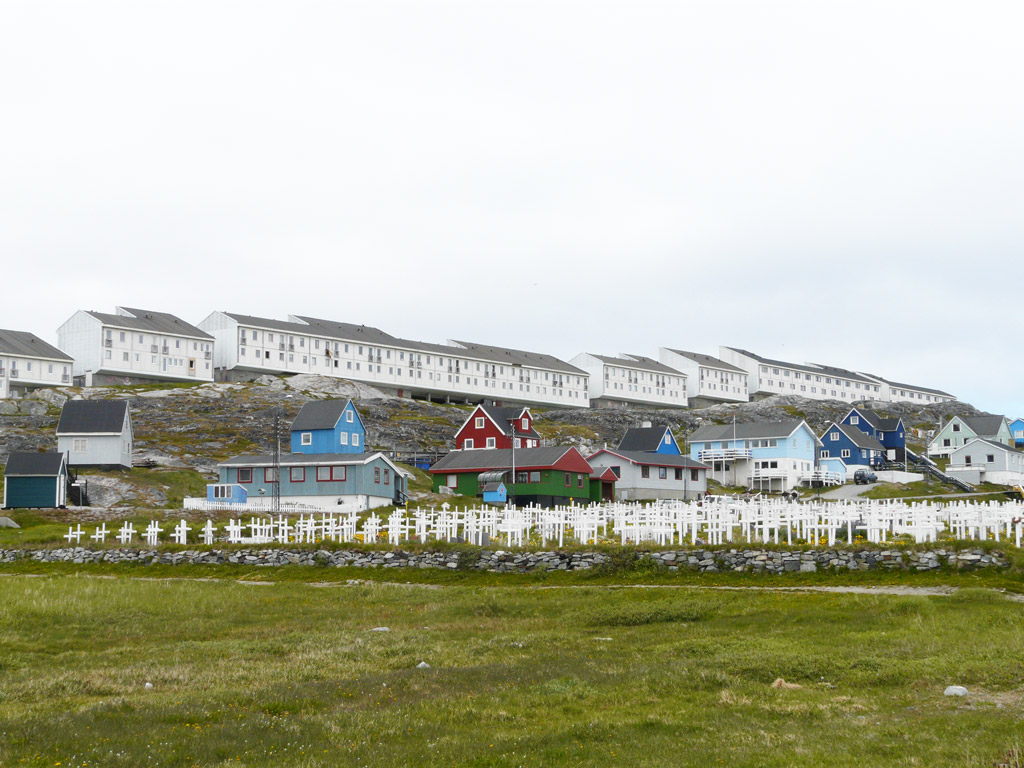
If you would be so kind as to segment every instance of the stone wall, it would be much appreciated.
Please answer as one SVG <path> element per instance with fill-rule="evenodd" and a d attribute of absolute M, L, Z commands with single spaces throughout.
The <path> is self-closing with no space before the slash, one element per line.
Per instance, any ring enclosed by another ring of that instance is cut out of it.
<path fill-rule="evenodd" d="M 458 569 L 497 572 L 516 572 L 589 569 L 608 562 L 609 555 L 599 552 L 514 552 L 497 550 L 416 552 L 391 551 L 270 549 L 168 551 L 153 549 L 88 549 L 81 546 L 52 549 L 0 550 L 0 563 L 24 560 L 36 562 L 178 564 L 238 564 L 263 566 L 300 565 L 349 566 L 358 567 Z M 821 570 L 862 571 L 877 569 L 927 571 L 945 567 L 964 570 L 1009 566 L 1002 553 L 980 550 L 937 549 L 918 552 L 907 550 L 849 550 L 774 551 L 750 549 L 639 552 L 638 556 L 656 561 L 671 571 L 687 570 L 711 573 L 728 571 L 769 573 L 814 572 Z"/>

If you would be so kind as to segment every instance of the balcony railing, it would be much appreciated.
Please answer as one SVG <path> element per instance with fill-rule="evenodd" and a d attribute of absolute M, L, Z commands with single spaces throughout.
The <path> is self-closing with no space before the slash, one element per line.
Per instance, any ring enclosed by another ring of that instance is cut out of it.
<path fill-rule="evenodd" d="M 19 376 L 19 371 L 16 369 L 12 368 L 9 374 L 10 378 L 18 378 Z"/>
<path fill-rule="evenodd" d="M 62 383 L 70 383 L 71 378 L 69 374 L 62 374 L 61 379 Z M 2 371 L 0 371 L 0 375 L 2 375 Z"/>
<path fill-rule="evenodd" d="M 151 353 L 154 354 L 158 353 L 159 348 L 158 345 L 154 344 L 152 345 L 151 346 Z"/>
<path fill-rule="evenodd" d="M 6 372 L 6 368 L 0 366 L 0 376 L 4 376 Z"/>
<path fill-rule="evenodd" d="M 104 346 L 110 348 L 108 347 L 112 347 L 112 339 L 105 339 L 104 342 Z"/>
<path fill-rule="evenodd" d="M 751 477 L 752 480 L 763 480 L 783 478 L 788 477 L 789 473 L 787 469 L 766 469 L 762 468 L 753 470 Z"/>
<path fill-rule="evenodd" d="M 698 460 L 702 462 L 711 461 L 719 461 L 748 460 L 752 458 L 752 451 L 749 449 L 741 449 L 732 448 L 728 449 L 706 449 L 698 452 Z"/>
<path fill-rule="evenodd" d="M 811 483 L 821 483 L 824 485 L 842 485 L 845 479 L 844 475 L 840 473 L 823 470 L 814 470 L 814 471 L 802 473 L 799 480 Z"/>
<path fill-rule="evenodd" d="M 169 346 L 163 346 L 162 349 L 162 353 L 163 355 L 167 355 L 171 352 Z"/>
<path fill-rule="evenodd" d="M 246 337 L 241 337 L 240 340 L 240 346 L 247 346 L 247 341 Z"/>
<path fill-rule="evenodd" d="M 204 359 L 209 360 L 211 359 L 212 355 L 213 354 L 209 351 L 205 351 L 204 354 Z"/>

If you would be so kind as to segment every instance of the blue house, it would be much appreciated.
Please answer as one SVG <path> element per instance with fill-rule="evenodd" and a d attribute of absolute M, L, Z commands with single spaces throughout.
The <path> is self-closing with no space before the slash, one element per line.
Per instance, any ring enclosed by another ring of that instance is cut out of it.
<path fill-rule="evenodd" d="M 884 447 L 874 436 L 861 431 L 858 427 L 832 422 L 820 438 L 821 446 L 818 457 L 822 463 L 833 464 L 828 460 L 840 459 L 846 467 L 869 467 L 879 462 L 884 456 Z"/>
<path fill-rule="evenodd" d="M 742 423 L 702 426 L 692 433 L 689 444 L 691 458 L 709 466 L 708 478 L 727 486 L 745 485 L 752 490 L 771 492 L 783 492 L 811 479 L 816 468 L 818 448 L 821 444 L 807 423 L 800 418 L 778 422 Z"/>
<path fill-rule="evenodd" d="M 1019 448 L 1024 446 L 1024 418 L 1018 418 L 1010 422 L 1011 433 L 1015 446 Z"/>
<path fill-rule="evenodd" d="M 213 502 L 241 504 L 252 498 L 273 498 L 277 466 L 280 466 L 280 499 L 287 504 L 302 504 L 335 511 L 364 510 L 376 507 L 404 504 L 407 498 L 409 473 L 399 467 L 382 453 L 297 453 L 282 455 L 276 467 L 273 455 L 240 455 L 218 464 L 219 482 L 207 486 L 207 500 Z"/>
<path fill-rule="evenodd" d="M 507 501 L 507 490 L 504 482 L 490 482 L 483 486 L 483 502 L 493 504 L 505 504 Z"/>
<path fill-rule="evenodd" d="M 668 427 L 662 425 L 652 426 L 648 423 L 642 427 L 627 429 L 617 447 L 617 451 L 627 451 L 653 453 L 668 455 L 681 455 L 681 451 L 677 442 Z"/>
<path fill-rule="evenodd" d="M 352 401 L 326 400 L 308 402 L 302 408 L 292 424 L 291 431 L 291 452 L 309 454 L 346 453 L 361 454 L 365 451 L 365 427 Z"/>
<path fill-rule="evenodd" d="M 906 441 L 905 428 L 901 418 L 897 417 L 889 418 L 883 417 L 870 409 L 853 407 L 841 421 L 843 425 L 855 427 L 862 432 L 873 437 L 881 444 L 883 451 L 883 456 L 886 460 L 904 462 L 906 458 Z"/>

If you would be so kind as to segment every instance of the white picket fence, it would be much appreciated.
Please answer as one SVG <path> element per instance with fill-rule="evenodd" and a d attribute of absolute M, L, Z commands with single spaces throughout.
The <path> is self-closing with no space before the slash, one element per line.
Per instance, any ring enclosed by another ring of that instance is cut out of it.
<path fill-rule="evenodd" d="M 791 545 L 802 542 L 831 546 L 851 544 L 858 538 L 880 544 L 896 541 L 933 542 L 943 535 L 963 540 L 998 540 L 1020 546 L 1024 527 L 1024 504 L 962 501 L 942 504 L 877 501 L 802 502 L 773 498 L 706 497 L 702 502 L 611 503 L 585 506 L 502 508 L 480 506 L 398 509 L 385 516 L 285 507 L 280 515 L 251 517 L 248 524 L 237 518 L 219 526 L 209 519 L 201 530 L 181 521 L 169 531 L 173 543 L 248 543 L 385 542 L 396 547 L 404 542 L 459 541 L 478 544 L 497 542 L 509 546 L 583 544 L 611 541 L 627 544 L 689 545 L 706 544 L 718 545 L 741 541 Z M 155 520 L 139 535 L 150 545 L 158 544 L 166 531 Z M 117 540 L 129 544 L 137 532 L 126 522 L 117 533 Z M 79 524 L 64 537 L 77 544 L 84 534 Z M 108 534 L 104 523 L 90 538 L 102 542 Z"/>

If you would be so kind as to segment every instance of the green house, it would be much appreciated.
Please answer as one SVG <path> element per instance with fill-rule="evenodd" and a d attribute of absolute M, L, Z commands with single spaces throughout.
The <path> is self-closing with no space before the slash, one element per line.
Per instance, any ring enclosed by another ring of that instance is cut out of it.
<path fill-rule="evenodd" d="M 11 453 L 6 464 L 5 475 L 3 509 L 21 509 L 30 508 L 45 509 L 62 508 L 66 506 L 67 498 L 68 474 L 66 458 L 63 453 Z"/>
<path fill-rule="evenodd" d="M 513 451 L 509 449 L 459 450 L 451 452 L 431 467 L 434 491 L 439 493 L 444 486 L 456 494 L 472 497 L 482 497 L 487 483 L 504 482 L 510 500 L 520 505 L 535 504 L 546 506 L 590 503 L 592 467 L 574 447 L 539 447 Z"/>
<path fill-rule="evenodd" d="M 942 428 L 929 443 L 927 452 L 930 457 L 949 457 L 953 452 L 967 444 L 972 439 L 978 438 L 1013 447 L 1014 443 L 1008 419 L 1000 414 L 971 417 L 954 416 Z"/>

